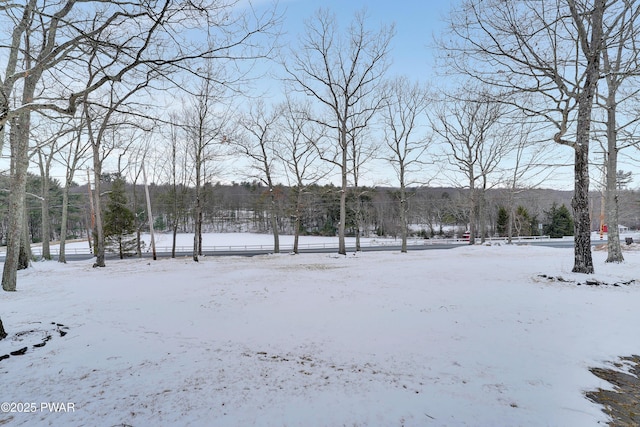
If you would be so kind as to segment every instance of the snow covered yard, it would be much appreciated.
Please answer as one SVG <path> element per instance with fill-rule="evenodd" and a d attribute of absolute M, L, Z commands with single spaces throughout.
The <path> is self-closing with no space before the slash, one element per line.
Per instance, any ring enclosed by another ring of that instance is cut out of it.
<path fill-rule="evenodd" d="M 278 255 L 249 258 L 207 257 L 198 264 L 186 259 L 112 261 L 103 269 L 91 268 L 93 261 L 72 263 L 40 262 L 19 275 L 18 292 L 1 295 L 0 313 L 10 336 L 0 343 L 0 356 L 27 345 L 27 353 L 0 361 L 1 402 L 14 402 L 13 409 L 33 408 L 15 403 L 35 403 L 36 411 L 28 413 L 0 412 L 0 425 L 103 426 L 504 426 L 604 426 L 607 420 L 600 407 L 585 399 L 584 391 L 611 387 L 587 369 L 640 351 L 640 270 L 639 252 L 626 252 L 624 265 L 605 265 L 606 252 L 594 252 L 598 280 L 609 283 L 636 279 L 632 286 L 583 286 L 540 278 L 541 274 L 581 281 L 586 277 L 572 274 L 573 250 L 496 245 L 397 253 L 364 253 L 345 257 L 334 255 Z M 56 412 L 46 403 L 68 403 Z M 31 347 L 50 335 L 45 347 Z"/>

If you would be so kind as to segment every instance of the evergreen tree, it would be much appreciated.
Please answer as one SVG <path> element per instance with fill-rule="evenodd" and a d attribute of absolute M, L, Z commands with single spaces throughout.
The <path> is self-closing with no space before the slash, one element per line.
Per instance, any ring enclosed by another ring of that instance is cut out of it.
<path fill-rule="evenodd" d="M 545 234 L 553 238 L 574 235 L 574 223 L 570 213 L 566 206 L 563 204 L 558 208 L 556 203 L 554 203 L 549 211 L 545 212 L 547 218 L 543 229 Z"/>
<path fill-rule="evenodd" d="M 502 237 L 507 235 L 508 231 L 508 227 L 509 217 L 508 212 L 506 208 L 501 205 L 498 210 L 496 225 L 498 236 Z"/>
<path fill-rule="evenodd" d="M 109 251 L 119 253 L 120 260 L 126 255 L 134 254 L 136 242 L 134 234 L 135 232 L 135 218 L 134 214 L 127 206 L 127 198 L 125 192 L 125 183 L 121 178 L 117 178 L 112 185 L 111 191 L 108 195 L 109 199 L 106 206 L 104 217 L 104 231 L 106 246 Z"/>

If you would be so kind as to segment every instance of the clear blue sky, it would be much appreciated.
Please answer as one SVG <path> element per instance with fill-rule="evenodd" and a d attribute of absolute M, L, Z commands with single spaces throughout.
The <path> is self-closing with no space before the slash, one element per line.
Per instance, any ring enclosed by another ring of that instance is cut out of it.
<path fill-rule="evenodd" d="M 304 33 L 304 21 L 312 17 L 319 8 L 327 8 L 337 15 L 339 28 L 345 28 L 352 20 L 356 11 L 367 10 L 369 28 L 375 29 L 385 24 L 395 24 L 396 34 L 392 43 L 391 55 L 393 63 L 389 74 L 404 74 L 413 79 L 419 79 L 426 82 L 432 78 L 433 55 L 430 46 L 433 41 L 433 35 L 441 32 L 445 25 L 441 18 L 447 13 L 454 0 L 435 1 L 431 0 L 414 1 L 364 0 L 285 0 L 280 3 L 280 7 L 284 12 L 284 29 L 287 33 L 285 40 L 296 40 L 298 35 Z"/>

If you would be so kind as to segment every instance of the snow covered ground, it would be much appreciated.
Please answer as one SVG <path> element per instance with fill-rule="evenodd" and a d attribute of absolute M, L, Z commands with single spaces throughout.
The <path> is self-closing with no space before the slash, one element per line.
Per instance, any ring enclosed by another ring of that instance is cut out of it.
<path fill-rule="evenodd" d="M 240 257 L 205 257 L 199 264 L 186 259 L 133 259 L 109 262 L 105 269 L 91 268 L 93 260 L 72 263 L 40 262 L 20 273 L 17 293 L 1 293 L 0 315 L 10 336 L 0 342 L 0 356 L 27 346 L 27 353 L 0 360 L 0 403 L 0 425 L 21 426 L 473 426 L 605 426 L 606 416 L 583 395 L 584 391 L 610 387 L 587 370 L 640 350 L 640 267 L 640 252 L 625 252 L 625 264 L 605 265 L 606 252 L 595 250 L 596 279 L 610 283 L 635 279 L 632 285 L 596 287 L 543 279 L 541 274 L 584 282 L 585 276 L 572 274 L 573 250 L 497 244 L 444 250 L 351 254 L 347 257 L 323 254 Z"/>

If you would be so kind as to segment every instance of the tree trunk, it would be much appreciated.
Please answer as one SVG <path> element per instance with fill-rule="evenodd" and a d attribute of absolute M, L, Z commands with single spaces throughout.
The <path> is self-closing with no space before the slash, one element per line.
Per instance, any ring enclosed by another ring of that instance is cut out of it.
<path fill-rule="evenodd" d="M 294 236 L 293 253 L 298 254 L 299 252 L 299 239 L 301 224 L 301 212 L 303 192 L 303 187 L 301 182 L 299 182 L 296 197 L 295 221 L 294 224 L 295 229 L 294 232 Z"/>
<path fill-rule="evenodd" d="M 400 191 L 400 212 L 401 234 L 402 241 L 401 246 L 401 253 L 407 253 L 407 236 L 408 232 L 407 215 L 407 211 L 406 190 L 404 182 L 401 182 Z"/>
<path fill-rule="evenodd" d="M 29 230 L 28 219 L 28 214 L 26 202 L 24 206 L 23 223 L 20 244 L 20 249 L 18 266 L 18 270 L 26 269 L 29 268 L 32 253 L 31 250 L 31 239 Z"/>
<path fill-rule="evenodd" d="M 594 272 L 591 250 L 591 225 L 589 207 L 589 150 L 592 106 L 600 73 L 600 61 L 602 41 L 605 0 L 595 0 L 591 18 L 591 36 L 588 42 L 586 34 L 581 33 L 582 45 L 586 60 L 584 85 L 578 97 L 578 110 L 576 142 L 574 146 L 575 152 L 575 184 L 573 200 L 575 239 L 573 272 L 589 274 Z M 569 2 L 575 21 L 579 22 L 574 2 Z"/>
<path fill-rule="evenodd" d="M 200 166 L 197 164 L 196 181 L 196 197 L 195 204 L 196 202 L 194 219 L 195 221 L 193 253 L 193 260 L 197 263 L 199 261 L 198 257 L 201 253 L 201 246 L 200 248 L 201 240 L 202 215 L 201 198 L 200 192 L 201 192 L 199 181 L 200 177 L 199 170 Z"/>
<path fill-rule="evenodd" d="M 175 258 L 176 256 L 176 246 L 177 234 L 178 224 L 177 219 L 174 219 L 173 227 L 172 240 L 172 247 L 171 258 Z"/>
<path fill-rule="evenodd" d="M 346 210 L 346 193 L 345 189 L 347 184 L 343 184 L 340 199 L 340 221 L 338 229 L 339 246 L 338 253 L 346 256 L 345 232 Z M 343 183 L 346 181 L 346 174 L 343 174 Z"/>
<path fill-rule="evenodd" d="M 67 232 L 68 210 L 69 182 L 67 181 L 63 190 L 62 210 L 61 227 L 58 262 L 62 263 L 66 263 L 66 238 Z"/>
<path fill-rule="evenodd" d="M 105 247 L 103 226 L 100 189 L 101 173 L 101 168 L 102 164 L 99 153 L 99 146 L 94 145 L 94 185 L 95 189 L 94 194 L 94 200 L 96 235 L 95 249 L 96 257 L 95 267 L 105 267 Z"/>
<path fill-rule="evenodd" d="M 153 261 L 157 259 L 155 241 L 154 228 L 153 217 L 150 198 L 147 181 L 146 172 L 143 163 L 142 168 L 145 191 L 146 200 L 147 206 L 148 220 L 150 235 L 150 243 L 152 254 Z"/>
<path fill-rule="evenodd" d="M 486 227 L 486 216 L 485 218 L 486 212 L 485 189 L 483 188 L 480 193 L 478 204 L 478 211 L 479 223 L 481 243 L 484 243 L 486 240 L 486 236 L 487 232 Z"/>
<path fill-rule="evenodd" d="M 136 179 L 134 179 L 132 187 L 132 197 L 133 211 L 135 215 L 136 240 L 136 251 L 138 258 L 142 258 L 141 228 L 142 226 L 138 213 L 137 204 Z"/>
<path fill-rule="evenodd" d="M 474 180 L 470 180 L 470 195 L 469 210 L 470 208 L 469 215 L 469 230 L 470 234 L 469 239 L 469 245 L 475 245 L 476 229 L 476 217 L 477 211 L 476 192 L 474 186 Z"/>
<path fill-rule="evenodd" d="M 606 172 L 606 183 L 605 222 L 608 227 L 607 242 L 608 254 L 606 262 L 614 262 L 619 263 L 624 261 L 620 242 L 619 229 L 618 202 L 617 167 L 618 150 L 617 145 L 616 118 L 616 104 L 613 93 L 607 98 L 607 134 L 608 150 Z"/>
<path fill-rule="evenodd" d="M 572 201 L 572 205 L 574 212 L 574 263 L 573 272 L 590 274 L 594 272 L 591 250 L 591 221 L 589 209 L 589 198 L 588 200 L 589 186 L 588 157 L 588 145 L 581 147 L 579 143 L 575 150 L 575 183 L 574 196 Z"/>
<path fill-rule="evenodd" d="M 196 216 L 194 235 L 193 256 L 193 260 L 196 262 L 200 261 L 199 260 L 198 256 L 200 252 L 199 244 L 200 240 L 199 241 L 200 230 L 201 224 L 198 218 L 200 216 L 198 212 L 196 212 Z M 198 210 L 198 207 L 196 207 L 196 211 Z"/>
<path fill-rule="evenodd" d="M 136 253 L 138 258 L 142 258 L 142 247 L 141 234 L 141 230 L 139 224 L 136 224 Z M 136 220 L 138 216 L 136 214 Z"/>
<path fill-rule="evenodd" d="M 275 195 L 273 190 L 271 187 L 270 191 L 271 205 L 271 226 L 273 230 L 274 246 L 274 253 L 280 253 L 279 242 L 279 237 L 278 224 L 276 210 L 276 204 Z"/>
<path fill-rule="evenodd" d="M 346 212 L 347 180 L 348 168 L 347 149 L 348 151 L 346 125 L 343 124 L 340 133 L 340 142 L 342 159 L 341 160 L 341 184 L 340 207 L 340 221 L 338 229 L 339 245 L 338 253 L 346 256 L 345 232 Z"/>
<path fill-rule="evenodd" d="M 8 208 L 8 229 L 6 253 L 2 279 L 2 286 L 5 291 L 15 291 L 17 284 L 17 270 L 21 267 L 28 267 L 30 252 L 25 249 L 31 244 L 25 238 L 27 230 L 25 226 L 26 220 L 25 200 L 26 196 L 27 173 L 29 164 L 29 157 L 28 153 L 30 129 L 30 110 L 24 110 L 11 120 L 10 129 L 10 137 L 11 171 L 9 204 Z M 22 91 L 21 105 L 26 105 L 33 102 L 36 86 L 42 74 L 42 70 L 33 70 L 25 75 Z M 7 107 L 7 97 L 11 96 L 12 87 L 4 87 L 2 106 Z M 32 69 L 31 57 L 25 54 L 26 60 L 24 66 L 26 70 Z M 30 14 L 35 2 L 27 8 Z M 29 255 L 25 261 L 24 254 Z M 12 68 L 15 69 L 15 62 Z"/>
<path fill-rule="evenodd" d="M 10 129 L 11 164 L 11 175 L 8 214 L 6 255 L 3 269 L 2 288 L 6 291 L 15 291 L 17 283 L 17 271 L 19 267 L 21 241 L 24 235 L 26 186 L 27 182 L 28 154 L 29 112 L 20 115 L 12 121 Z"/>
<path fill-rule="evenodd" d="M 355 224 L 355 240 L 356 252 L 361 252 L 361 241 L 360 237 L 361 231 L 361 226 L 363 222 L 362 215 L 362 198 L 360 192 L 358 188 L 357 180 L 357 176 L 354 176 L 354 180 L 355 184 L 354 186 L 354 190 L 356 194 L 356 198 L 355 202 L 356 206 L 354 214 Z"/>
<path fill-rule="evenodd" d="M 41 203 L 41 213 L 42 245 L 42 259 L 51 260 L 50 243 L 50 229 L 49 200 L 49 184 L 48 171 L 45 169 L 41 179 L 42 190 L 41 195 L 42 198 Z"/>
<path fill-rule="evenodd" d="M 514 207 L 512 201 L 510 197 L 509 206 L 508 216 L 507 231 L 507 240 L 508 244 L 512 244 L 513 242 L 513 227 L 515 216 Z"/>

